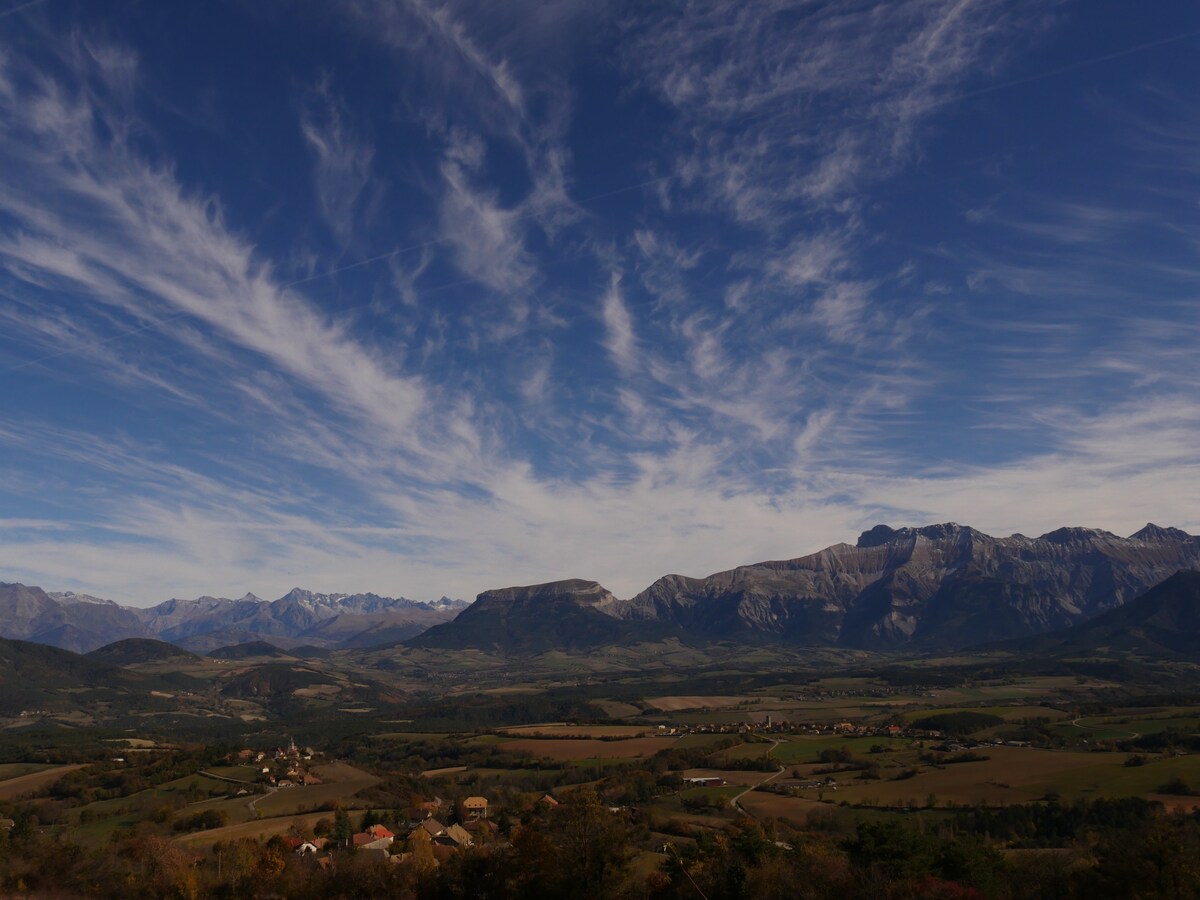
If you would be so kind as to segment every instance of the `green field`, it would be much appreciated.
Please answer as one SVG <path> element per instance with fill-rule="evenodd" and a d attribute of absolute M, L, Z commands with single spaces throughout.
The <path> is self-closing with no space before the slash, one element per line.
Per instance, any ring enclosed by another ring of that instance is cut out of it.
<path fill-rule="evenodd" d="M 443 732 L 388 732 L 371 735 L 372 740 L 406 742 L 425 742 L 445 740 L 451 737 L 451 733 Z"/>
<path fill-rule="evenodd" d="M 687 734 L 679 738 L 676 743 L 676 748 L 684 749 L 710 747 L 733 738 L 741 741 L 736 735 L 720 734 Z"/>
<path fill-rule="evenodd" d="M 82 818 L 94 818 L 80 825 L 72 832 L 85 842 L 98 842 L 109 839 L 114 832 L 123 829 L 130 829 L 160 813 L 166 822 L 190 808 L 202 809 L 214 804 L 214 799 L 188 804 L 186 796 L 191 789 L 206 793 L 219 792 L 223 798 L 237 790 L 235 785 L 198 775 L 193 775 L 124 797 L 95 802 L 71 811 L 71 822 L 80 823 Z M 242 797 L 237 802 L 246 803 Z"/>
<path fill-rule="evenodd" d="M 218 766 L 208 767 L 205 771 L 213 775 L 237 781 L 254 783 L 260 774 L 263 766 L 243 765 L 235 765 L 231 766 Z M 236 786 L 231 789 L 236 790 Z"/>
<path fill-rule="evenodd" d="M 1061 723 L 1054 727 L 1056 732 L 1071 740 L 1124 740 L 1139 735 L 1157 734 L 1166 731 L 1176 731 L 1186 734 L 1200 734 L 1200 716 L 1178 716 L 1164 717 L 1119 715 L 1115 716 L 1093 716 L 1080 718 L 1077 725 L 1071 722 Z"/>
<path fill-rule="evenodd" d="M 563 761 L 569 768 L 609 768 L 623 766 L 646 768 L 646 763 L 645 759 L 615 757 L 617 758 L 588 758 L 567 760 Z"/>
<path fill-rule="evenodd" d="M 773 744 L 762 742 L 746 742 L 725 750 L 718 751 L 711 756 L 712 765 L 719 766 L 722 761 L 727 761 L 766 758 Z"/>
<path fill-rule="evenodd" d="M 688 789 L 680 792 L 678 796 L 680 800 L 701 800 L 711 803 L 721 802 L 726 804 L 734 797 L 746 790 L 745 786 L 724 786 L 722 787 L 700 787 Z"/>
<path fill-rule="evenodd" d="M 301 787 L 280 789 L 265 797 L 256 805 L 256 809 L 265 817 L 277 816 L 318 810 L 322 805 L 340 802 L 348 805 L 354 794 L 377 783 L 379 779 L 371 775 L 346 781 Z"/>
<path fill-rule="evenodd" d="M 771 753 L 771 758 L 783 765 L 790 765 L 806 763 L 817 763 L 820 753 L 826 750 L 846 750 L 856 756 L 865 756 L 881 762 L 886 761 L 886 754 L 870 754 L 871 747 L 881 746 L 889 750 L 902 750 L 913 745 L 911 740 L 885 737 L 848 737 L 820 735 L 818 736 L 792 738 L 777 746 Z"/>
<path fill-rule="evenodd" d="M 1155 759 L 1142 766 L 1128 767 L 1123 765 L 1126 754 L 1093 754 L 1097 759 L 1093 764 L 1065 770 L 1030 786 L 1036 791 L 1054 792 L 1071 799 L 1134 796 L 1157 793 L 1160 786 L 1174 778 L 1180 778 L 1196 789 L 1200 789 L 1200 755 L 1194 755 Z"/>

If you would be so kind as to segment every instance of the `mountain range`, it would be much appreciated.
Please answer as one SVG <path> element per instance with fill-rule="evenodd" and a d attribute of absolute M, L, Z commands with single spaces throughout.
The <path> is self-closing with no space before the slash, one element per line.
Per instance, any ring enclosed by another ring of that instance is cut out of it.
<path fill-rule="evenodd" d="M 155 638 L 197 653 L 260 640 L 282 648 L 361 649 L 406 643 L 420 648 L 473 649 L 519 655 L 558 650 L 580 653 L 608 645 L 640 643 L 674 637 L 696 646 L 722 642 L 895 651 L 935 652 L 1030 638 L 1061 631 L 1105 615 L 1183 570 L 1200 570 L 1200 539 L 1181 530 L 1150 524 L 1126 538 L 1098 529 L 1062 528 L 1034 538 L 1018 534 L 998 539 L 966 526 L 951 523 L 914 528 L 873 527 L 852 544 L 837 544 L 803 557 L 745 565 L 703 578 L 666 575 L 630 599 L 620 599 L 594 581 L 571 579 L 548 584 L 484 591 L 472 605 L 444 599 L 434 604 L 370 594 L 319 594 L 297 588 L 270 603 L 257 597 L 174 599 L 142 610 L 79 593 L 49 594 L 36 587 L 0 584 L 0 635 L 84 652 L 124 638 Z"/>
<path fill-rule="evenodd" d="M 485 592 L 455 620 L 429 629 L 407 642 L 416 647 L 467 648 L 523 653 L 560 649 L 584 650 L 599 646 L 675 636 L 693 643 L 736 641 L 883 650 L 943 651 L 1062 630 L 1118 607 L 1182 570 L 1200 569 L 1200 539 L 1178 529 L 1148 525 L 1127 538 L 1096 529 L 1062 528 L 1032 539 L 1020 534 L 998 539 L 971 528 L 953 523 L 895 530 L 883 524 L 863 533 L 855 545 L 839 544 L 802 558 L 745 565 L 700 579 L 668 574 L 630 600 L 619 600 L 596 582 L 574 580 Z"/>
<path fill-rule="evenodd" d="M 193 600 L 172 599 L 148 608 L 127 607 L 85 594 L 47 592 L 37 587 L 0 583 L 0 637 L 32 641 L 83 653 L 128 638 L 155 638 L 198 653 L 224 646 L 265 639 L 285 649 L 302 645 L 324 648 L 363 647 L 391 643 L 416 635 L 433 625 L 450 620 L 466 603 L 445 598 L 433 604 L 372 594 L 321 594 L 297 588 L 269 603 L 249 593 L 237 600 L 204 596 Z"/>

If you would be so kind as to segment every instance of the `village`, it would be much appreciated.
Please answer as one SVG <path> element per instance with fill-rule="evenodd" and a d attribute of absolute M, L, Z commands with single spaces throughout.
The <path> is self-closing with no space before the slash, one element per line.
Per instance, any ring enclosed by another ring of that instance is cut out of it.
<path fill-rule="evenodd" d="M 439 797 L 423 802 L 401 823 L 394 823 L 395 831 L 375 819 L 380 817 L 370 810 L 360 816 L 359 830 L 355 831 L 348 813 L 339 809 L 334 819 L 318 821 L 311 836 L 290 834 L 276 838 L 290 851 L 298 856 L 315 858 L 320 865 L 331 865 L 334 853 L 349 852 L 395 864 L 411 863 L 420 866 L 435 866 L 445 861 L 455 852 L 491 842 L 498 829 L 489 819 L 489 800 L 482 796 L 469 796 L 450 809 Z M 557 806 L 557 802 L 548 796 L 542 801 Z M 451 823 L 447 825 L 438 819 L 438 814 Z"/>

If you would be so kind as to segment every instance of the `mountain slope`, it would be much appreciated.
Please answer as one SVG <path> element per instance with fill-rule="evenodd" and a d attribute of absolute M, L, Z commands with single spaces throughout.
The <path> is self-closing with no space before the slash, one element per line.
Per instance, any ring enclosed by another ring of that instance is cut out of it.
<path fill-rule="evenodd" d="M 86 654 L 86 658 L 93 661 L 110 665 L 125 666 L 149 662 L 196 659 L 196 655 L 172 644 L 152 639 L 128 638 L 103 646 Z"/>
<path fill-rule="evenodd" d="M 38 643 L 0 638 L 0 716 L 15 716 L 29 710 L 58 711 L 107 705 L 123 700 L 133 706 L 143 703 L 151 690 L 164 687 L 160 681 L 62 649 Z"/>
<path fill-rule="evenodd" d="M 611 610 L 620 602 L 595 581 L 566 580 L 539 585 L 508 588 L 484 592 L 452 622 L 434 627 L 407 642 L 410 646 L 447 649 L 477 648 L 516 653 L 538 653 L 550 650 L 581 651 L 646 635 L 647 629 L 639 623 L 629 622 L 613 617 Z"/>
<path fill-rule="evenodd" d="M 267 642 L 259 640 L 220 647 L 207 653 L 210 658 L 228 660 L 236 660 L 261 657 L 272 658 L 290 658 L 287 652 Z"/>
<path fill-rule="evenodd" d="M 1031 646 L 1041 653 L 1091 653 L 1103 650 L 1130 652 L 1155 656 L 1180 655 L 1200 659 L 1200 570 L 1182 570 L 1130 602 L 1062 632 L 1044 637 Z"/>

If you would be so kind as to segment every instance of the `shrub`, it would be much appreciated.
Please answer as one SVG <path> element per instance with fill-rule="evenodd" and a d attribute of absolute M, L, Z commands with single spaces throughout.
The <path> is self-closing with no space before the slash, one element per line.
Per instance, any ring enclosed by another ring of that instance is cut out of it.
<path fill-rule="evenodd" d="M 1004 720 L 1000 717 L 985 712 L 961 711 L 960 712 L 936 714 L 915 721 L 914 725 L 918 728 L 942 732 L 948 735 L 961 736 L 992 727 L 1004 724 Z"/>
<path fill-rule="evenodd" d="M 1158 787 L 1157 791 L 1160 793 L 1179 796 L 1194 796 L 1196 793 L 1185 780 L 1179 777 L 1174 777 L 1164 784 Z"/>

